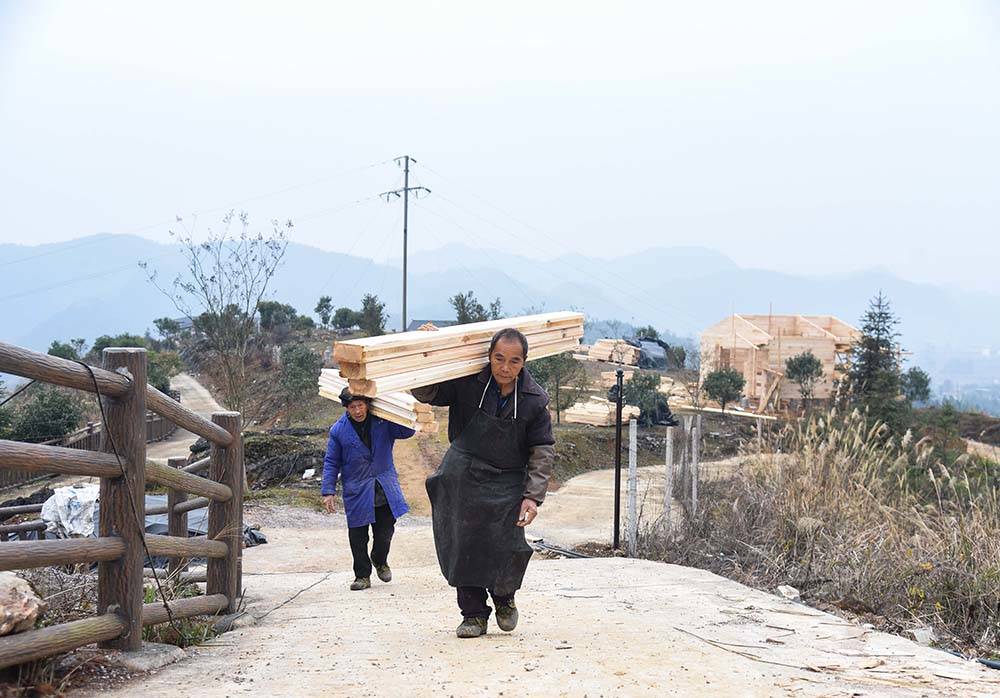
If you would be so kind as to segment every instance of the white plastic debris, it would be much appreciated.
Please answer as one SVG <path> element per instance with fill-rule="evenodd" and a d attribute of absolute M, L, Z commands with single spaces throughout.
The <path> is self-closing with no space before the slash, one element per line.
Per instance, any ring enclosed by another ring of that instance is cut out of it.
<path fill-rule="evenodd" d="M 94 536 L 98 509 L 99 486 L 95 484 L 79 484 L 71 486 L 56 488 L 53 495 L 43 503 L 41 515 L 46 524 L 46 532 L 61 538 Z"/>
<path fill-rule="evenodd" d="M 311 479 L 315 476 L 315 472 L 316 472 L 315 468 L 309 468 L 304 471 L 302 475 L 302 480 L 307 480 Z"/>

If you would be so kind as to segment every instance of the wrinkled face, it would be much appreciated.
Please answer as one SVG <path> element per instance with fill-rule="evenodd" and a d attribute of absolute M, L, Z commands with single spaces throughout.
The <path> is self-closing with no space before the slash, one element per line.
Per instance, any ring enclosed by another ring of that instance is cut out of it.
<path fill-rule="evenodd" d="M 524 365 L 524 353 L 521 343 L 516 339 L 501 339 L 496 345 L 490 357 L 490 364 L 493 377 L 497 384 L 505 386 L 515 381 Z"/>
<path fill-rule="evenodd" d="M 363 422 L 366 418 L 368 414 L 368 401 L 361 399 L 355 399 L 348 404 L 346 408 L 350 418 L 356 422 Z"/>

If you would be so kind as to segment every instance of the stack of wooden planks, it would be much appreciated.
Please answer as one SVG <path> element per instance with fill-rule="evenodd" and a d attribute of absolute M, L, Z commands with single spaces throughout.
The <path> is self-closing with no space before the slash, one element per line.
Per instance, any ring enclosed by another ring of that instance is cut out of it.
<path fill-rule="evenodd" d="M 588 354 L 592 359 L 634 366 L 638 365 L 640 353 L 639 349 L 619 339 L 607 339 L 600 339 L 590 347 Z"/>
<path fill-rule="evenodd" d="M 592 396 L 588 401 L 576 403 L 561 413 L 562 419 L 568 423 L 586 424 L 593 426 L 614 426 L 616 417 L 616 404 L 600 397 Z M 629 405 L 623 405 L 622 418 L 623 423 L 632 418 L 639 418 L 640 408 Z"/>
<path fill-rule="evenodd" d="M 413 331 L 339 342 L 334 345 L 334 358 L 339 362 L 341 378 L 347 379 L 352 393 L 372 397 L 404 391 L 474 374 L 488 364 L 488 349 L 491 338 L 499 330 L 510 327 L 518 329 L 527 337 L 529 345 L 528 361 L 575 350 L 583 334 L 584 315 L 573 312 L 550 313 L 453 326 L 434 331 Z"/>
<path fill-rule="evenodd" d="M 398 392 L 382 394 L 372 400 L 370 407 L 372 413 L 387 420 L 413 429 L 419 432 L 431 434 L 438 432 L 438 424 L 435 419 L 431 406 L 417 401 L 411 394 Z M 319 395 L 335 401 L 339 401 L 341 391 L 348 386 L 348 381 L 338 376 L 336 370 L 322 369 L 319 381 Z"/>
<path fill-rule="evenodd" d="M 617 385 L 617 380 L 616 371 L 608 371 L 600 373 L 600 387 L 609 389 Z M 625 370 L 623 373 L 623 383 L 631 380 L 634 375 L 634 371 L 630 370 Z"/>

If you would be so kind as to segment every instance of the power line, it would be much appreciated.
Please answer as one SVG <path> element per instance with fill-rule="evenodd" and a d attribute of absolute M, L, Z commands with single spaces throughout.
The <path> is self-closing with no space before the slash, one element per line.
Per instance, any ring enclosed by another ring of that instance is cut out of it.
<path fill-rule="evenodd" d="M 306 182 L 288 186 L 277 190 L 245 198 L 225 206 L 195 210 L 191 215 L 197 215 L 227 210 L 239 205 L 338 179 L 346 176 L 391 163 L 393 159 L 387 159 Z M 114 235 L 137 233 L 177 222 L 175 218 L 118 232 L 110 232 L 96 234 L 109 236 L 85 241 L 78 244 L 32 254 L 21 258 L 0 262 L 0 267 L 6 266 L 92 245 L 104 243 L 114 240 Z M 344 206 L 333 209 L 327 209 L 305 216 L 309 219 L 328 212 L 335 212 L 370 199 L 366 198 L 358 200 Z M 371 197 L 372 200 L 379 197 Z"/>
<path fill-rule="evenodd" d="M 657 312 L 683 320 L 695 332 L 700 331 L 702 323 L 673 303 L 663 303 L 673 311 L 665 313 L 662 306 L 651 302 L 646 298 L 630 290 L 630 285 L 635 281 L 616 273 L 606 267 L 595 267 L 596 271 L 586 271 L 571 263 L 563 257 L 557 256 L 555 260 L 579 273 L 593 276 L 602 275 L 606 278 L 614 278 L 622 285 L 616 284 L 617 289 L 620 293 Z M 570 252 L 539 228 L 521 220 L 504 209 L 491 203 L 470 189 L 462 187 L 473 196 L 508 217 L 513 221 L 539 235 L 561 255 Z M 536 239 L 529 240 L 506 228 L 472 211 L 443 195 L 438 191 L 438 197 L 453 206 L 489 224 L 503 232 L 530 244 L 538 244 Z M 424 169 L 441 178 L 453 183 L 453 181 L 425 164 L 420 164 Z"/>
<path fill-rule="evenodd" d="M 477 237 L 473 232 L 462 226 L 449 217 L 443 215 L 423 205 L 421 209 L 427 211 L 450 223 L 470 236 Z M 524 296 L 528 301 L 529 305 L 534 305 L 538 302 L 534 297 L 529 294 L 514 277 L 508 274 L 508 276 L 512 283 Z M 488 248 L 482 248 L 482 252 L 486 255 L 497 269 L 502 270 L 502 267 L 491 254 Z"/>
<path fill-rule="evenodd" d="M 119 266 L 104 271 L 73 278 L 45 286 L 35 288 L 1 297 L 0 302 L 14 299 L 37 294 L 74 284 L 79 282 L 111 275 L 129 269 L 134 269 L 138 268 L 135 262 L 131 262 L 128 264 Z M 173 249 L 171 251 L 152 257 L 149 261 L 161 258 L 179 253 Z"/>

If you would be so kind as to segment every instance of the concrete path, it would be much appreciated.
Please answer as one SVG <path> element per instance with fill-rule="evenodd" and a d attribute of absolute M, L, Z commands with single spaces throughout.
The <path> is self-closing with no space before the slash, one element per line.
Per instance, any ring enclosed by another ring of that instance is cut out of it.
<path fill-rule="evenodd" d="M 93 689 L 80 695 L 170 697 L 189 692 L 201 696 L 591 696 L 735 695 L 740 696 L 983 696 L 1000 694 L 1000 674 L 895 636 L 876 632 L 697 569 L 629 559 L 533 560 L 518 599 L 522 622 L 514 634 L 501 633 L 492 623 L 487 637 L 460 641 L 453 632 L 460 620 L 453 593 L 438 571 L 428 519 L 407 517 L 399 522 L 391 558 L 395 580 L 363 592 L 350 592 L 350 557 L 344 518 L 296 509 L 248 506 L 247 521 L 263 523 L 270 543 L 246 550 L 244 583 L 248 590 L 248 611 L 258 619 L 256 626 L 234 631 L 189 651 L 190 658 L 116 690 Z"/>
<path fill-rule="evenodd" d="M 614 517 L 614 469 L 606 469 L 588 472 L 573 478 L 548 495 L 533 529 L 534 535 L 552 543 L 570 547 L 587 542 L 611 542 Z M 637 508 L 640 528 L 660 522 L 665 511 L 666 465 L 637 468 Z M 700 464 L 700 483 L 731 471 L 738 466 L 740 459 L 731 458 Z M 623 466 L 621 478 L 621 535 L 624 542 L 627 518 L 628 474 L 627 467 Z M 681 507 L 675 499 L 672 504 L 671 516 L 676 520 L 681 516 Z"/>
<path fill-rule="evenodd" d="M 217 403 L 208 390 L 189 374 L 181 373 L 171 379 L 171 387 L 180 392 L 182 404 L 200 415 L 210 419 L 213 412 L 221 411 L 225 409 Z M 173 457 L 186 457 L 190 455 L 190 447 L 199 437 L 186 430 L 178 428 L 176 432 L 168 438 L 158 442 L 152 443 L 147 446 L 147 459 L 162 464 L 166 464 L 167 459 Z"/>

